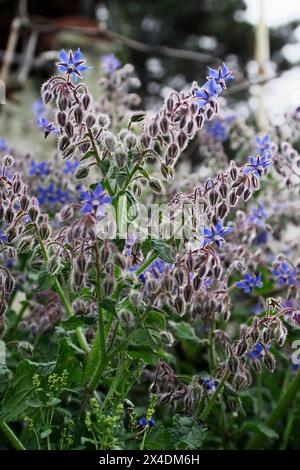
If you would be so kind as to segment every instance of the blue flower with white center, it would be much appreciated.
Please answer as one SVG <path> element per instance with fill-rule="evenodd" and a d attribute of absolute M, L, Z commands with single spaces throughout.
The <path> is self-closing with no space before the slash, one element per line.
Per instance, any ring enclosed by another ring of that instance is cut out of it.
<path fill-rule="evenodd" d="M 39 177 L 48 175 L 50 172 L 49 168 L 48 167 L 47 162 L 43 161 L 39 163 L 36 163 L 33 159 L 30 164 L 30 166 L 28 174 L 30 176 L 39 176 Z"/>
<path fill-rule="evenodd" d="M 103 190 L 102 186 L 99 182 L 97 186 L 94 191 L 85 192 L 87 191 L 82 191 L 80 195 L 82 200 L 84 204 L 80 212 L 87 214 L 88 213 L 95 213 L 96 216 L 103 216 L 105 212 L 104 207 L 105 204 L 109 204 L 112 200 L 112 198 L 106 195 L 106 194 Z"/>
<path fill-rule="evenodd" d="M 196 98 L 200 109 L 204 108 L 207 104 L 210 104 L 216 101 L 218 94 L 221 90 L 221 88 L 214 80 L 210 80 L 206 82 L 206 83 L 203 87 L 199 89 L 194 92 Z"/>
<path fill-rule="evenodd" d="M 208 79 L 211 80 L 215 81 L 215 82 L 220 88 L 219 93 L 222 89 L 226 89 L 226 81 L 228 81 L 234 79 L 234 75 L 233 77 L 232 72 L 229 68 L 224 62 L 223 65 L 216 69 L 209 67 L 208 66 L 209 72 Z"/>
<path fill-rule="evenodd" d="M 263 287 L 263 284 L 261 280 L 261 274 L 260 272 L 257 276 L 253 276 L 249 273 L 244 274 L 244 280 L 239 281 L 235 283 L 235 286 L 244 290 L 244 292 L 248 294 L 253 292 L 254 288 L 259 287 L 257 288 Z"/>
<path fill-rule="evenodd" d="M 59 62 L 55 63 L 59 71 L 66 74 L 67 76 L 72 78 L 76 82 L 78 78 L 82 78 L 81 72 L 91 68 L 85 65 L 84 65 L 86 61 L 83 59 L 83 55 L 78 47 L 78 50 L 74 52 L 70 49 L 69 54 L 63 49 L 59 52 Z"/>
<path fill-rule="evenodd" d="M 80 164 L 80 162 L 75 160 L 76 161 L 72 161 L 68 160 L 66 161 L 65 162 L 65 167 L 63 169 L 63 173 L 66 174 L 70 174 L 74 173 Z"/>
<path fill-rule="evenodd" d="M 256 149 L 258 154 L 265 154 L 271 157 L 272 153 L 270 138 L 268 135 L 265 135 L 265 136 L 261 138 L 258 136 L 257 135 L 255 140 L 256 142 Z"/>
<path fill-rule="evenodd" d="M 252 211 L 248 218 L 249 223 L 253 224 L 260 227 L 264 224 L 264 222 L 268 215 L 265 209 L 262 205 L 252 209 Z"/>
<path fill-rule="evenodd" d="M 8 146 L 5 140 L 6 139 L 0 138 L 0 151 L 2 152 L 6 152 L 8 150 Z"/>
<path fill-rule="evenodd" d="M 205 247 L 207 244 L 211 243 L 215 243 L 218 248 L 220 248 L 223 244 L 225 242 L 224 237 L 229 233 L 233 231 L 233 227 L 224 227 L 223 225 L 223 221 L 218 221 L 217 225 L 212 225 L 211 228 L 206 228 L 202 229 L 202 234 L 204 237 L 201 247 Z"/>
<path fill-rule="evenodd" d="M 3 244 L 7 243 L 7 237 L 2 230 L 1 228 L 0 231 L 0 242 Z"/>
<path fill-rule="evenodd" d="M 300 285 L 300 281 L 297 280 L 297 271 L 293 268 L 290 267 L 286 261 L 282 261 L 279 266 L 274 269 L 273 269 L 272 273 L 273 275 L 276 279 L 276 281 L 279 286 L 288 285 Z"/>
<path fill-rule="evenodd" d="M 260 178 L 262 174 L 265 174 L 266 172 L 267 167 L 271 165 L 271 161 L 268 155 L 266 154 L 262 154 L 264 155 L 257 155 L 256 157 L 252 156 L 249 157 L 249 163 L 245 166 L 243 170 L 243 174 L 253 174 L 258 178 Z"/>
<path fill-rule="evenodd" d="M 46 118 L 42 117 L 37 117 L 37 123 L 40 128 L 44 130 L 45 136 L 46 139 L 49 134 L 54 134 L 58 133 L 58 131 L 56 127 L 55 127 L 53 123 L 49 123 L 49 122 Z"/>
<path fill-rule="evenodd" d="M 111 54 L 103 55 L 101 58 L 101 64 L 104 71 L 108 74 L 112 74 L 118 69 L 121 67 L 121 63 L 117 58 L 114 53 L 109 53 Z"/>

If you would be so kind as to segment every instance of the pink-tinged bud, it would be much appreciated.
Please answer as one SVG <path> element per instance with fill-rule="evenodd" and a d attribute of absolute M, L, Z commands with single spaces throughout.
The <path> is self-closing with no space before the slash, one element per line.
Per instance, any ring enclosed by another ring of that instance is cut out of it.
<path fill-rule="evenodd" d="M 7 224 L 11 224 L 14 218 L 14 213 L 13 209 L 9 206 L 6 210 L 4 215 L 4 219 Z"/>
<path fill-rule="evenodd" d="M 60 112 L 62 111 L 58 112 L 56 117 L 57 121 L 57 122 L 61 127 L 65 127 L 67 119 L 66 114 L 65 112 Z"/>
<path fill-rule="evenodd" d="M 177 295 L 176 299 L 175 300 L 175 308 L 179 316 L 183 316 L 184 312 L 184 302 L 181 296 Z"/>
<path fill-rule="evenodd" d="M 10 155 L 5 155 L 3 159 L 3 165 L 8 168 L 12 166 L 14 163 L 14 157 L 13 157 Z"/>
<path fill-rule="evenodd" d="M 187 302 L 188 303 L 191 299 L 193 295 L 193 288 L 191 284 L 189 282 L 184 288 L 183 293 L 185 302 Z"/>
<path fill-rule="evenodd" d="M 188 138 L 185 132 L 181 131 L 178 135 L 178 139 L 177 137 L 178 143 L 180 148 L 183 148 L 184 147 L 186 143 Z"/>
<path fill-rule="evenodd" d="M 65 127 L 65 131 L 68 137 L 71 138 L 73 137 L 74 133 L 74 128 L 71 122 L 69 121 L 68 121 Z"/>
<path fill-rule="evenodd" d="M 74 116 L 76 124 L 81 124 L 83 120 L 83 112 L 81 106 L 77 106 L 74 112 Z"/>
<path fill-rule="evenodd" d="M 158 127 L 156 120 L 154 120 L 150 125 L 148 130 L 151 137 L 154 138 L 157 136 L 159 130 Z"/>
<path fill-rule="evenodd" d="M 39 216 L 39 211 L 37 207 L 35 206 L 31 206 L 28 211 L 28 214 L 32 222 L 35 222 L 36 221 L 38 216 Z"/>
<path fill-rule="evenodd" d="M 66 111 L 66 110 L 68 107 L 68 98 L 65 96 L 63 95 L 62 94 L 58 100 L 58 106 L 60 111 Z"/>
<path fill-rule="evenodd" d="M 160 127 L 162 134 L 167 135 L 169 130 L 169 122 L 166 116 L 165 116 L 161 119 L 160 123 Z"/>
<path fill-rule="evenodd" d="M 87 110 L 91 101 L 91 99 L 89 95 L 87 94 L 86 93 L 83 97 L 82 102 L 84 109 Z"/>
<path fill-rule="evenodd" d="M 63 136 L 59 141 L 58 147 L 61 151 L 65 151 L 68 146 L 70 145 L 70 141 L 69 137 L 65 136 Z"/>
<path fill-rule="evenodd" d="M 86 125 L 88 129 L 91 129 L 95 124 L 96 120 L 94 116 L 95 115 L 89 114 L 86 118 Z"/>
<path fill-rule="evenodd" d="M 173 160 L 177 155 L 179 151 L 179 150 L 178 146 L 174 143 L 171 143 L 168 148 L 168 149 L 167 153 L 169 158 Z"/>
<path fill-rule="evenodd" d="M 42 240 L 46 240 L 50 237 L 51 231 L 50 225 L 47 223 L 42 223 L 39 228 L 39 233 Z"/>

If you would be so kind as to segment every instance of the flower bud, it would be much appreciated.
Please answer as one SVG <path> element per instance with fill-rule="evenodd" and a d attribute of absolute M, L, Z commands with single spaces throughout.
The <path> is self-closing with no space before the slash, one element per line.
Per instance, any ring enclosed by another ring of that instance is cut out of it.
<path fill-rule="evenodd" d="M 30 203 L 30 198 L 29 200 L 28 196 L 25 195 L 20 198 L 20 206 L 23 211 L 27 211 L 28 208 Z"/>
<path fill-rule="evenodd" d="M 42 240 L 47 240 L 49 238 L 51 233 L 51 229 L 49 224 L 44 222 L 44 223 L 41 224 L 39 228 L 39 234 Z"/>
<path fill-rule="evenodd" d="M 74 175 L 75 179 L 81 179 L 87 177 L 89 173 L 89 167 L 84 165 L 80 165 L 76 170 Z"/>
<path fill-rule="evenodd" d="M 150 188 L 157 193 L 161 194 L 165 191 L 164 190 L 159 180 L 157 179 L 152 178 L 151 180 L 150 178 L 149 184 Z"/>
<path fill-rule="evenodd" d="M 162 341 L 166 346 L 171 347 L 174 343 L 174 338 L 172 334 L 170 332 L 166 331 L 162 331 L 160 334 L 160 337 Z"/>
<path fill-rule="evenodd" d="M 58 123 L 61 127 L 65 127 L 67 118 L 65 112 L 60 111 L 59 113 L 58 111 L 56 118 Z"/>
<path fill-rule="evenodd" d="M 88 129 L 91 129 L 95 124 L 96 120 L 94 116 L 95 115 L 89 114 L 86 118 L 86 125 Z"/>
<path fill-rule="evenodd" d="M 12 166 L 14 163 L 14 157 L 10 155 L 5 155 L 3 159 L 3 165 L 8 168 Z"/>
<path fill-rule="evenodd" d="M 76 124 L 81 124 L 83 119 L 83 112 L 81 106 L 77 106 L 75 110 L 74 111 L 74 116 Z"/>
<path fill-rule="evenodd" d="M 263 357 L 263 361 L 265 365 L 270 372 L 274 372 L 276 366 L 276 362 L 274 357 L 273 356 L 273 355 L 266 351 Z"/>
<path fill-rule="evenodd" d="M 183 316 L 184 312 L 184 302 L 181 296 L 179 295 L 178 294 L 175 300 L 175 308 L 179 316 Z"/>

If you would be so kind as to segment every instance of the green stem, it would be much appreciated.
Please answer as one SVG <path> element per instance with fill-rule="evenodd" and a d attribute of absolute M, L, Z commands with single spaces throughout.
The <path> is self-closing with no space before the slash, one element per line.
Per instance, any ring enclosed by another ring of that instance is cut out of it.
<path fill-rule="evenodd" d="M 265 425 L 272 429 L 284 414 L 286 410 L 293 402 L 300 388 L 300 370 L 294 378 L 290 384 L 287 388 L 283 393 L 281 397 L 278 401 L 274 409 L 265 422 Z M 256 434 L 248 441 L 247 449 L 258 449 L 262 447 L 262 442 L 266 438 L 261 434 Z"/>
<path fill-rule="evenodd" d="M 135 273 L 137 276 L 139 275 L 153 263 L 158 256 L 156 253 L 154 253 L 135 271 Z"/>
<path fill-rule="evenodd" d="M 94 152 L 98 167 L 99 166 L 101 165 L 101 161 L 97 147 L 94 136 L 91 130 L 92 129 L 88 129 L 88 133 Z"/>
<path fill-rule="evenodd" d="M 68 317 L 73 316 L 72 308 L 57 278 L 55 276 L 54 285 L 54 289 L 58 295 L 64 307 L 66 313 Z M 76 335 L 79 343 L 81 347 L 86 354 L 89 354 L 90 348 L 87 342 L 83 332 L 80 327 L 76 329 Z M 35 226 L 36 235 L 40 246 L 45 263 L 47 264 L 49 260 L 47 252 L 44 244 L 39 234 L 37 226 Z"/>
<path fill-rule="evenodd" d="M 22 443 L 21 442 L 17 437 L 10 427 L 4 422 L 2 421 L 0 421 L 0 428 L 3 433 L 5 435 L 16 450 L 26 450 Z"/>
<path fill-rule="evenodd" d="M 100 359 L 102 362 L 105 358 L 106 353 L 105 346 L 104 322 L 102 307 L 102 303 L 101 282 L 100 259 L 99 249 L 96 241 L 95 247 L 96 261 L 96 291 L 97 295 L 98 315 L 98 331 L 100 343 L 100 352 L 101 356 Z"/>
<path fill-rule="evenodd" d="M 226 368 L 223 374 L 223 375 L 223 376 L 215 390 L 210 399 L 207 403 L 200 417 L 201 420 L 205 421 L 210 412 L 213 407 L 218 396 L 230 374 L 230 372 Z"/>
<path fill-rule="evenodd" d="M 139 167 L 141 163 L 139 160 L 132 169 L 131 171 L 127 177 L 122 188 L 121 189 L 118 195 L 124 194 L 125 191 L 129 185 L 132 179 Z"/>
<path fill-rule="evenodd" d="M 209 339 L 209 356 L 210 370 L 213 372 L 216 366 L 215 351 L 214 333 L 215 327 L 215 315 L 214 312 L 211 321 Z"/>

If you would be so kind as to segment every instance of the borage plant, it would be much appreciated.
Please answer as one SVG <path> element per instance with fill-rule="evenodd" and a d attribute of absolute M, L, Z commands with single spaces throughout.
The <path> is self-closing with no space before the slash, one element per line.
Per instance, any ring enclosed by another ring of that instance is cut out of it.
<path fill-rule="evenodd" d="M 141 102 L 135 90 L 141 85 L 131 65 L 122 66 L 113 54 L 103 57 L 99 99 L 94 100 L 81 76 L 88 68 L 80 50 L 68 53 L 62 50 L 57 65 L 59 73 L 42 85 L 42 98 L 33 105 L 37 123 L 47 138 L 57 139 L 57 150 L 50 161 L 20 153 L 1 140 L 1 301 L 1 396 L 0 427 L 7 444 L 18 449 L 149 449 L 256 448 L 273 446 L 280 433 L 284 447 L 297 421 L 295 403 L 287 432 L 284 427 L 285 412 L 300 384 L 296 360 L 291 368 L 291 342 L 285 346 L 287 334 L 295 340 L 300 319 L 298 292 L 300 276 L 299 248 L 293 237 L 288 237 L 285 227 L 298 228 L 296 216 L 300 158 L 295 146 L 299 138 L 299 111 L 287 116 L 288 130 L 270 129 L 269 135 L 259 136 L 229 108 L 219 109 L 219 97 L 233 77 L 225 63 L 217 69 L 210 68 L 206 82 L 179 93 L 173 91 L 157 113 L 133 111 Z M 188 154 L 191 140 L 198 147 L 203 165 L 191 173 L 181 163 Z M 206 180 L 201 173 L 205 165 Z"/>

